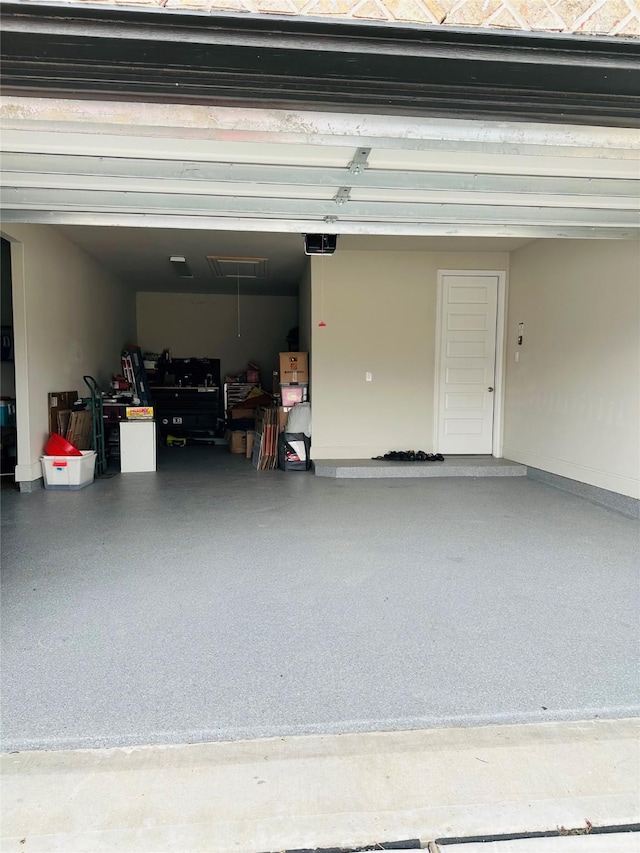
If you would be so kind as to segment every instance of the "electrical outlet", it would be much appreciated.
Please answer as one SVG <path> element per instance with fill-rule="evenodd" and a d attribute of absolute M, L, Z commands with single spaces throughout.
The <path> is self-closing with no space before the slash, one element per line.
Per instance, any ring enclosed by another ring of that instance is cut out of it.
<path fill-rule="evenodd" d="M 365 374 L 365 378 L 367 382 L 372 382 L 372 373 L 370 372 L 366 372 Z"/>

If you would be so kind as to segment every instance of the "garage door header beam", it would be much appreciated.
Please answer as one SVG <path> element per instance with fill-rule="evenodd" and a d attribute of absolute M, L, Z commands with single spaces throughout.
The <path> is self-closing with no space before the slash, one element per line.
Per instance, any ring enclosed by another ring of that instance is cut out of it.
<path fill-rule="evenodd" d="M 362 23 L 292 17 L 219 15 L 84 5 L 26 4 L 3 2 L 2 64 L 4 94 L 56 97 L 115 98 L 120 100 L 225 105 L 476 118 L 481 117 L 612 126 L 637 126 L 640 102 L 637 70 L 640 66 L 640 44 L 632 40 L 417 26 Z"/>

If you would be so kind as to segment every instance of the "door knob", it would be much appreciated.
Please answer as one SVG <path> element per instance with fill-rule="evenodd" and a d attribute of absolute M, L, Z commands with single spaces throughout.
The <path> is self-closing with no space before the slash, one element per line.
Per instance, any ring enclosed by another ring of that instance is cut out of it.
<path fill-rule="evenodd" d="M 492 387 L 488 387 L 488 391 L 491 392 L 495 391 L 494 390 L 494 388 Z"/>

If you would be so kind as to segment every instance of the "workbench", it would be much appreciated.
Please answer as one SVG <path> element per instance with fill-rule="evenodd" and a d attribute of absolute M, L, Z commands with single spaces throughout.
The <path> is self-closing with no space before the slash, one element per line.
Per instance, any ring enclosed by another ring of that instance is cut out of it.
<path fill-rule="evenodd" d="M 216 386 L 155 386 L 150 389 L 153 396 L 154 413 L 161 439 L 166 442 L 167 434 L 203 442 L 212 441 L 219 425 L 220 411 L 220 389 Z"/>

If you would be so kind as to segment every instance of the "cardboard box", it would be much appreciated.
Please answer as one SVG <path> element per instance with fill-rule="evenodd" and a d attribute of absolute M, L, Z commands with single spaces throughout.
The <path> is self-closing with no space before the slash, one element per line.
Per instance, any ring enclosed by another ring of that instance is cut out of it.
<path fill-rule="evenodd" d="M 256 432 L 254 431 L 248 431 L 246 438 L 246 458 L 251 459 L 252 455 Z"/>
<path fill-rule="evenodd" d="M 57 428 L 55 432 L 62 436 L 66 436 L 68 432 L 72 412 L 69 410 L 57 409 Z"/>
<path fill-rule="evenodd" d="M 66 439 L 77 447 L 80 451 L 88 451 L 93 449 L 93 423 L 91 411 L 85 410 L 75 412 L 71 412 L 66 435 Z"/>
<path fill-rule="evenodd" d="M 255 410 L 255 433 L 262 433 L 262 427 L 266 410 L 262 407 L 260 407 Z"/>
<path fill-rule="evenodd" d="M 262 411 L 262 423 L 260 431 L 256 430 L 252 456 L 252 464 L 258 471 L 273 470 L 277 467 L 277 442 L 279 433 L 278 424 L 278 409 L 274 407 Z"/>
<path fill-rule="evenodd" d="M 230 420 L 255 419 L 256 409 L 254 408 L 244 408 L 236 407 L 228 410 L 228 415 Z"/>
<path fill-rule="evenodd" d="M 126 418 L 129 420 L 152 420 L 154 416 L 154 408 L 151 406 L 126 406 Z"/>
<path fill-rule="evenodd" d="M 284 432 L 286 429 L 288 420 L 289 412 L 291 411 L 291 407 L 279 407 L 279 428 L 280 432 Z"/>
<path fill-rule="evenodd" d="M 246 455 L 247 437 L 247 431 L 239 431 L 237 430 L 230 433 L 229 442 L 229 449 L 231 453 Z"/>
<path fill-rule="evenodd" d="M 280 353 L 280 383 L 309 383 L 308 353 L 304 352 L 288 352 L 286 353 Z"/>
<path fill-rule="evenodd" d="M 72 391 L 70 392 L 53 392 L 48 394 L 49 420 L 49 432 L 66 436 L 72 406 L 78 398 L 78 391 Z"/>

